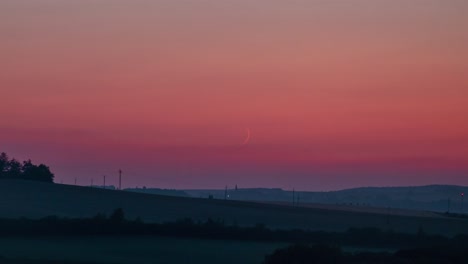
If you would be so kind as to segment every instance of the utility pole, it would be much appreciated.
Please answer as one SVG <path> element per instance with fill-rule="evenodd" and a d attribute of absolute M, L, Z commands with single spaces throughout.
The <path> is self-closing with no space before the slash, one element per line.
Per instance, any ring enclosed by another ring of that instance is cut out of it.
<path fill-rule="evenodd" d="M 91 178 L 91 188 L 93 185 L 93 178 Z"/>
<path fill-rule="evenodd" d="M 77 184 L 77 178 L 75 176 L 74 183 L 75 187 Z"/>
<path fill-rule="evenodd" d="M 106 175 L 103 175 L 103 188 L 106 189 Z"/>
<path fill-rule="evenodd" d="M 123 170 L 119 169 L 119 190 L 122 190 L 121 185 L 122 171 Z"/>
<path fill-rule="evenodd" d="M 227 186 L 225 186 L 225 194 L 224 197 L 225 195 L 225 200 L 227 200 Z"/>

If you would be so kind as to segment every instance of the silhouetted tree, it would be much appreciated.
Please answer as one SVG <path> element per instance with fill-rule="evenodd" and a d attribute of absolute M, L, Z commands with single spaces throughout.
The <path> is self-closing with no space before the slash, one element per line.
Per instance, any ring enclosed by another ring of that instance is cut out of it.
<path fill-rule="evenodd" d="M 28 160 L 23 162 L 22 171 L 23 177 L 21 178 L 25 179 L 29 179 L 28 180 L 34 179 L 35 170 L 37 167 L 33 164 L 32 164 L 31 160 Z"/>
<path fill-rule="evenodd" d="M 8 157 L 6 153 L 2 152 L 0 155 L 0 178 L 2 178 L 6 177 L 6 172 L 8 167 L 8 163 L 9 161 Z"/>
<path fill-rule="evenodd" d="M 20 162 L 15 159 L 13 159 L 9 161 L 7 165 L 6 178 L 19 179 L 21 178 L 22 170 L 22 166 Z"/>
<path fill-rule="evenodd" d="M 9 159 L 7 153 L 0 153 L 0 178 L 17 179 L 33 180 L 38 181 L 49 182 L 53 182 L 54 174 L 50 171 L 49 167 L 43 164 L 37 165 L 33 164 L 30 160 L 24 161 L 22 165 L 18 160 L 14 159 Z"/>
<path fill-rule="evenodd" d="M 41 164 L 38 166 L 32 164 L 30 160 L 29 161 L 25 161 L 23 165 L 23 179 L 32 180 L 42 181 L 45 182 L 53 182 L 54 174 L 50 172 L 50 171 L 49 167 L 43 164 Z"/>

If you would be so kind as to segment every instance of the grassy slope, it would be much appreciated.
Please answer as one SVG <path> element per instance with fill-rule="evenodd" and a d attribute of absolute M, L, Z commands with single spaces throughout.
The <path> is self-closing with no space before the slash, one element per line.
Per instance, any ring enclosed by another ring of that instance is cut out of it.
<path fill-rule="evenodd" d="M 302 228 L 315 230 L 338 231 L 343 231 L 351 227 L 375 227 L 385 229 L 391 228 L 396 231 L 415 233 L 421 225 L 427 233 L 455 234 L 461 232 L 468 232 L 467 220 L 446 218 L 428 213 L 400 214 L 396 211 L 388 213 L 388 210 L 361 212 L 363 211 L 341 210 L 327 206 L 292 207 L 285 205 L 256 203 L 235 201 L 213 200 L 194 198 L 174 197 L 106 190 L 76 186 L 20 181 L 1 180 L 0 185 L 0 217 L 16 218 L 21 217 L 37 218 L 53 215 L 68 217 L 91 217 L 100 212 L 108 214 L 116 208 L 120 207 L 124 209 L 128 218 L 140 217 L 146 221 L 172 221 L 183 218 L 188 217 L 198 220 L 204 220 L 208 218 L 223 219 L 229 224 L 234 222 L 240 225 L 253 225 L 257 223 L 265 223 L 268 227 L 279 228 Z"/>

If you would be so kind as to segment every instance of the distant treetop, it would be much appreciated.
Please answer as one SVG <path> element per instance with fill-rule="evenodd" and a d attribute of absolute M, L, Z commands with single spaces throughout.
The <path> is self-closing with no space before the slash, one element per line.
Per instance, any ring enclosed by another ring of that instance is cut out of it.
<path fill-rule="evenodd" d="M 47 182 L 53 183 L 54 175 L 50 170 L 49 167 L 43 164 L 37 165 L 33 164 L 30 159 L 21 163 L 14 158 L 10 159 L 6 153 L 2 152 L 0 155 L 0 179 L 18 179 L 38 181 Z"/>

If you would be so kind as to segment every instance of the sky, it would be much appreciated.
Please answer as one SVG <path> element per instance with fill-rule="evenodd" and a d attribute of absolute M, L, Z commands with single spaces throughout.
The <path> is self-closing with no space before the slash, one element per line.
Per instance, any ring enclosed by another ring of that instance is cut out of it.
<path fill-rule="evenodd" d="M 123 169 L 123 187 L 193 188 L 256 187 L 276 187 L 300 190 L 333 190 L 361 186 L 387 186 L 441 184 L 468 184 L 468 1 L 462 0 L 303 0 L 235 0 L 69 0 L 2 0 L 0 6 L 0 150 L 20 160 L 28 159 L 49 165 L 58 182 L 73 184 L 75 177 L 79 185 L 99 184 L 105 174 L 109 184 L 117 184 L 118 169 Z"/>

